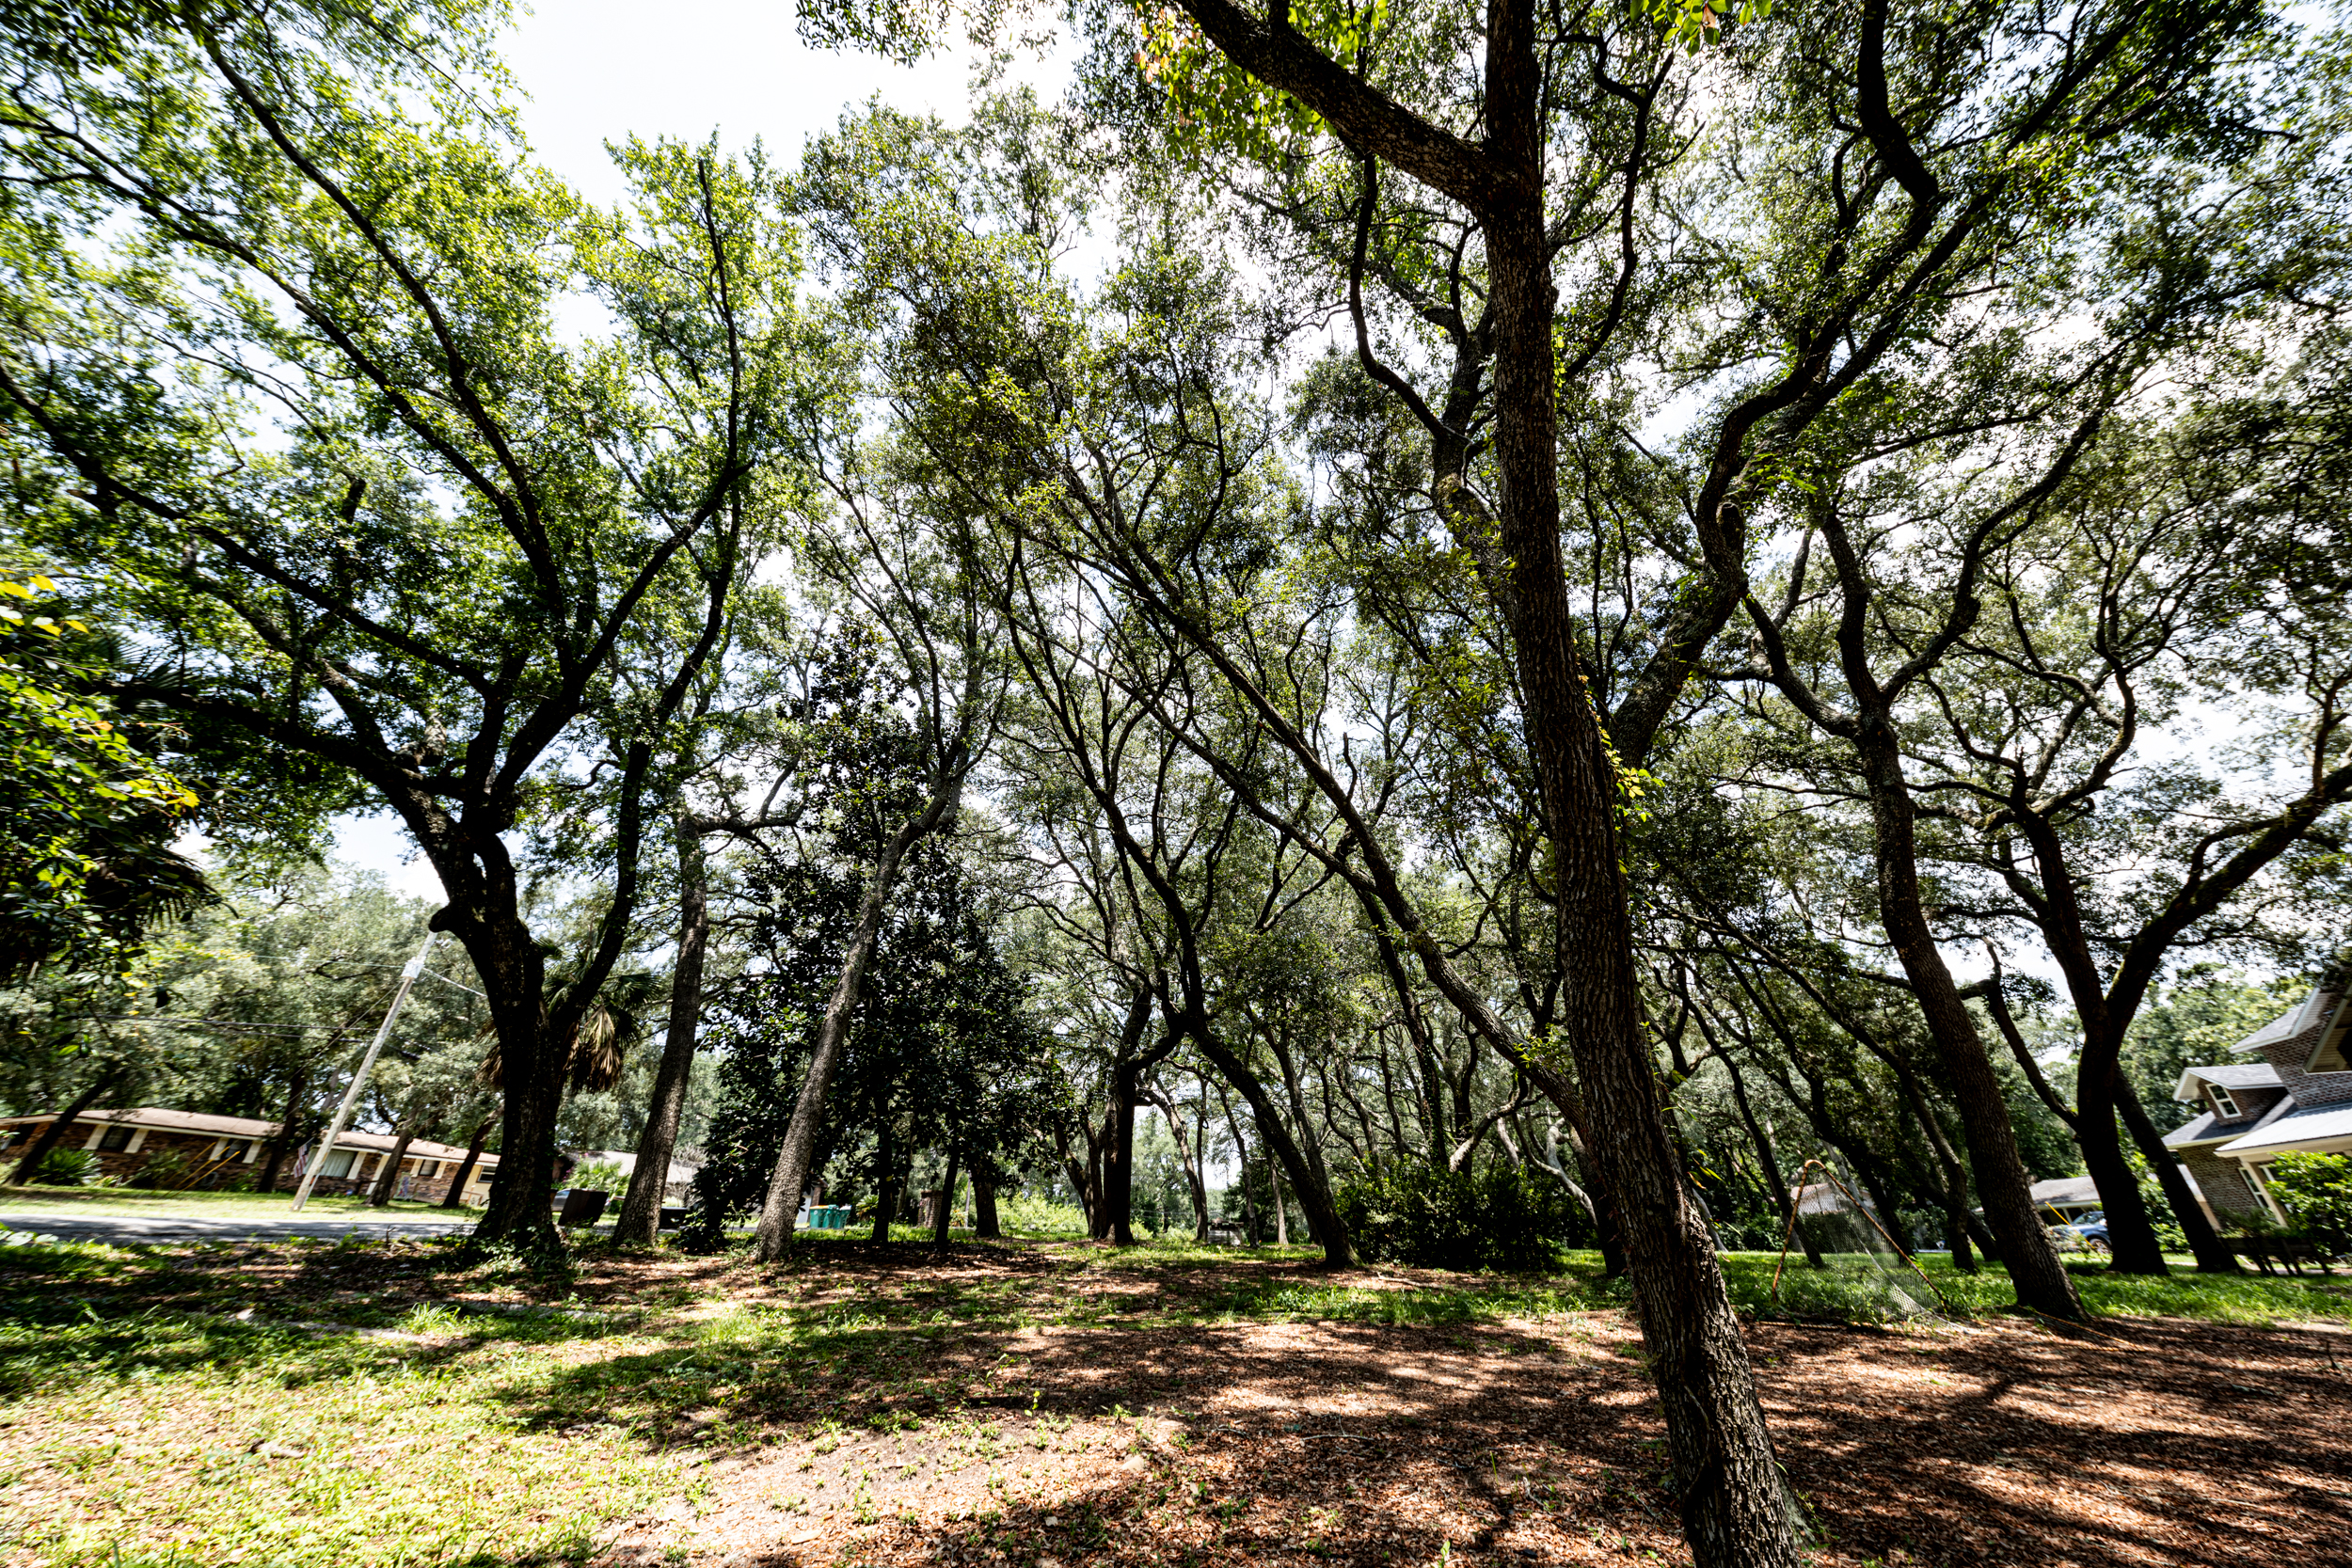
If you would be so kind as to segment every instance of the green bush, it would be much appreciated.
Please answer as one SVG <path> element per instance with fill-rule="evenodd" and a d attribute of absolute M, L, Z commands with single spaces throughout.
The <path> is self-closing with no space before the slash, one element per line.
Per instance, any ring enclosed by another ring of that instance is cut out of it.
<path fill-rule="evenodd" d="M 2270 1190 L 2303 1229 L 2336 1239 L 2340 1243 L 2352 1237 L 2352 1155 L 2288 1151 L 2278 1156 L 2269 1172 Z"/>
<path fill-rule="evenodd" d="M 101 1173 L 101 1164 L 98 1154 L 87 1149 L 54 1148 L 32 1171 L 29 1180 L 32 1183 L 65 1186 L 78 1186 L 91 1183 Z"/>
<path fill-rule="evenodd" d="M 1581 1202 L 1550 1177 L 1495 1165 L 1475 1173 L 1453 1172 L 1416 1163 L 1379 1166 L 1340 1191 L 1335 1201 L 1361 1257 L 1371 1261 L 1439 1269 L 1551 1273 L 1561 1268 L 1565 1250 L 1590 1244 L 1594 1228 Z"/>

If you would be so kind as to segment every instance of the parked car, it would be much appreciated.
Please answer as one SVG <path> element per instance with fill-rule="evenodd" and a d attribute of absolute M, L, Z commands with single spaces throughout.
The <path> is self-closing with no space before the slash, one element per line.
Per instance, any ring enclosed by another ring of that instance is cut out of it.
<path fill-rule="evenodd" d="M 2077 1236 L 2086 1249 L 2101 1255 L 2108 1255 L 2111 1251 L 2106 1223 L 2102 1211 L 2089 1211 L 2079 1215 L 2066 1227 Z"/>

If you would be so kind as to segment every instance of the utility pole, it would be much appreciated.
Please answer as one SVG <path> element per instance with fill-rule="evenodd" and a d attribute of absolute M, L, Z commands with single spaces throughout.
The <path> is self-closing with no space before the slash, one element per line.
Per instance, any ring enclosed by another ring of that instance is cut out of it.
<path fill-rule="evenodd" d="M 421 974 L 436 934 L 429 930 L 416 956 L 403 968 L 401 981 L 380 1026 L 361 1059 L 331 1126 L 322 1141 L 315 1158 L 309 1163 L 292 1206 L 296 1213 L 303 1209 L 338 1137 L 344 1132 L 382 1047 L 386 1043 L 399 1011 L 416 978 Z"/>

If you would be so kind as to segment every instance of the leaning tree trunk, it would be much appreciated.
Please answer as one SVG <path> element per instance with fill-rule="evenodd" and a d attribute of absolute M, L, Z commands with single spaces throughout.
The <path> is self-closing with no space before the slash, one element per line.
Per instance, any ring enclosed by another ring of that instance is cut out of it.
<path fill-rule="evenodd" d="M 262 1193 L 274 1192 L 286 1157 L 295 1144 L 308 1088 L 309 1074 L 306 1067 L 297 1066 L 292 1073 L 284 1116 L 278 1134 L 270 1141 L 266 1161 L 256 1189 Z"/>
<path fill-rule="evenodd" d="M 2155 1174 L 2201 1272 L 2230 1274 L 2241 1273 L 2233 1251 L 2219 1238 L 2181 1169 L 2175 1152 L 2165 1146 L 2130 1081 L 2118 1076 L 2116 1106 L 2132 1137 Z"/>
<path fill-rule="evenodd" d="M 904 858 L 915 843 L 938 825 L 955 798 L 952 789 L 936 788 L 921 813 L 903 823 L 879 855 L 863 898 L 860 913 L 820 1024 L 809 1069 L 795 1104 L 765 1198 L 755 1235 L 755 1257 L 761 1261 L 773 1261 L 788 1248 L 800 1202 L 808 1182 L 818 1127 L 832 1080 L 838 1069 L 868 963 L 879 939 L 882 918 Z"/>
<path fill-rule="evenodd" d="M 39 1133 L 15 1169 L 10 1180 L 13 1184 L 25 1185 L 42 1162 L 56 1148 L 77 1119 L 90 1109 L 114 1082 L 118 1074 L 111 1069 L 92 1081 L 66 1110 Z"/>
<path fill-rule="evenodd" d="M 1560 545 L 1552 278 L 1542 194 L 1542 150 L 1533 10 L 1496 6 L 1488 55 L 1488 150 L 1518 172 L 1521 186 L 1498 193 L 1483 218 L 1496 331 L 1495 406 L 1513 413 L 1494 425 L 1505 581 L 1494 585 L 1510 631 L 1553 858 L 1561 1021 L 1572 1050 L 1602 1185 L 1622 1222 L 1629 1273 L 1662 1407 L 1684 1532 L 1700 1564 L 1794 1568 L 1800 1515 L 1781 1476 L 1708 1224 L 1687 1187 L 1663 1122 L 1648 1037 L 1643 1026 L 1631 922 L 1615 823 L 1620 784 L 1578 660 L 1581 633 L 1567 595 Z"/>
<path fill-rule="evenodd" d="M 679 871 L 679 927 L 664 1048 L 657 1071 L 645 1121 L 637 1144 L 635 1164 L 616 1224 L 615 1242 L 626 1244 L 652 1244 L 657 1237 L 670 1167 L 692 1069 L 702 1000 L 703 978 L 708 932 L 707 863 L 700 833 L 688 812 L 675 813 L 674 827 Z"/>
<path fill-rule="evenodd" d="M 374 1208 L 387 1208 L 391 1200 L 399 1179 L 399 1172 L 414 1136 L 412 1125 L 399 1128 L 394 1147 L 389 1155 L 369 1194 L 368 1206 Z"/>
<path fill-rule="evenodd" d="M 1978 1194 L 2021 1305 L 2055 1317 L 2077 1322 L 2085 1315 L 2074 1287 L 2031 1203 L 2028 1182 L 2004 1097 L 1979 1034 L 1929 927 L 1917 879 L 1915 812 L 1902 769 L 1898 737 L 1885 715 L 1873 712 L 1865 719 L 1857 744 L 1869 793 L 1882 924 L 1912 985 L 1962 1120 Z"/>
<path fill-rule="evenodd" d="M 489 1132 L 497 1118 L 495 1115 L 484 1117 L 471 1135 L 467 1151 L 440 1203 L 440 1208 L 453 1210 L 461 1207 L 463 1192 L 478 1164 Z"/>
<path fill-rule="evenodd" d="M 1352 1236 L 1338 1212 L 1327 1187 L 1317 1182 L 1299 1148 L 1283 1124 L 1270 1091 L 1237 1055 L 1222 1044 L 1197 1015 L 1185 1024 L 1200 1052 L 1250 1105 L 1263 1148 L 1288 1176 L 1325 1251 L 1324 1267 L 1336 1269 L 1353 1266 Z M 1248 1203 L 1248 1186 L 1245 1163 L 1242 1187 Z"/>

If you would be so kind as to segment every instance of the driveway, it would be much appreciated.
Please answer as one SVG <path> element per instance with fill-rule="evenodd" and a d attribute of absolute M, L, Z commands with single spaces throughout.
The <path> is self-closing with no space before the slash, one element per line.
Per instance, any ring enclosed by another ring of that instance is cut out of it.
<path fill-rule="evenodd" d="M 196 1241 L 276 1240 L 312 1238 L 334 1242 L 355 1234 L 368 1238 L 435 1236 L 469 1231 L 480 1216 L 428 1220 L 409 1214 L 367 1215 L 345 1213 L 313 1216 L 279 1212 L 233 1217 L 200 1217 L 162 1214 L 78 1212 L 0 1212 L 0 1222 L 11 1229 L 54 1235 L 64 1241 L 87 1241 L 113 1244 L 180 1243 Z"/>

